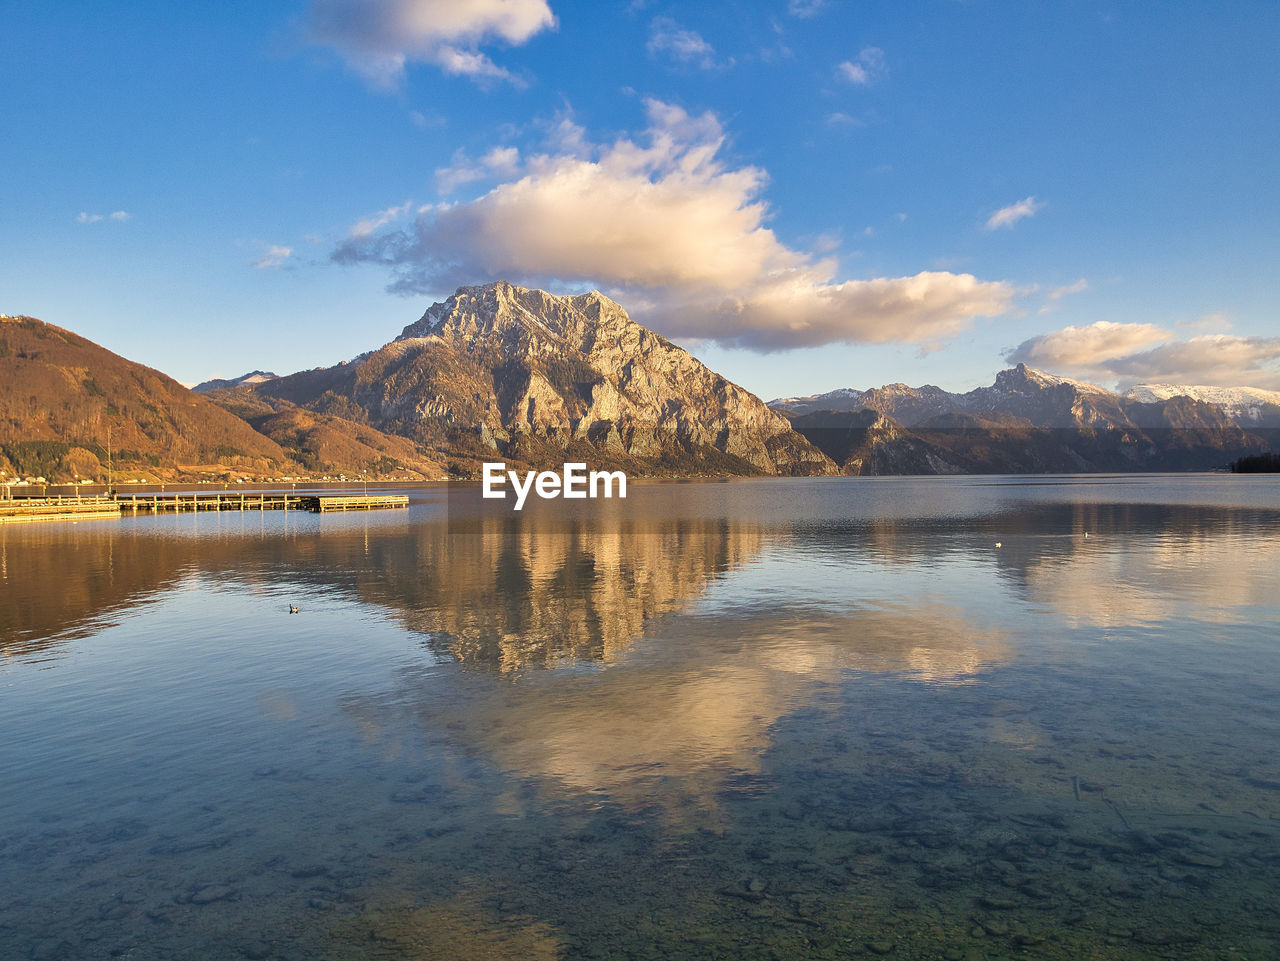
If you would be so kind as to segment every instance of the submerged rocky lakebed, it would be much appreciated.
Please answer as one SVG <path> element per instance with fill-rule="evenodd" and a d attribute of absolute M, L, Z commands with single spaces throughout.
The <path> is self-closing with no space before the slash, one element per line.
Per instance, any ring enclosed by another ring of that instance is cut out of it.
<path fill-rule="evenodd" d="M 468 489 L 420 488 L 408 512 L 330 517 L 282 513 L 167 516 L 0 527 L 0 940 L 14 959 L 841 958 L 1271 958 L 1280 939 L 1280 549 L 1280 493 L 1269 477 L 1191 476 L 853 479 L 633 484 L 625 501 L 531 503 L 518 516 Z"/>

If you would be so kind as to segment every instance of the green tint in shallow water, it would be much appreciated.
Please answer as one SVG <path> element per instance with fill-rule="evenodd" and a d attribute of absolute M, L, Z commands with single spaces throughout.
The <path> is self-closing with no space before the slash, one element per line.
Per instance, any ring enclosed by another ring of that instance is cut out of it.
<path fill-rule="evenodd" d="M 1270 478 L 1183 477 L 791 481 L 634 485 L 626 502 L 534 505 L 516 516 L 464 492 L 423 491 L 407 516 L 200 515 L 0 528 L 0 889 L 0 955 L 17 959 L 838 958 L 1267 958 L 1280 938 L 1280 549 L 1280 495 Z"/>

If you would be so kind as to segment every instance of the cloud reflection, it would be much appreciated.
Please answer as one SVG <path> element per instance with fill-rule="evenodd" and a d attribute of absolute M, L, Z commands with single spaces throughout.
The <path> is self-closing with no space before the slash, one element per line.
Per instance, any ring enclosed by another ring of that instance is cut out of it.
<path fill-rule="evenodd" d="M 1274 514 L 1206 508 L 1141 505 L 1105 505 L 1070 509 L 1069 528 L 1041 533 L 1026 530 L 1009 539 L 1000 557 L 1007 570 L 1016 570 L 1029 600 L 1052 610 L 1067 627 L 1148 627 L 1176 620 L 1198 620 L 1220 624 L 1252 624 L 1257 609 L 1271 602 L 1280 586 L 1280 574 L 1274 566 L 1274 548 L 1263 532 L 1277 529 Z"/>
<path fill-rule="evenodd" d="M 733 616 L 673 616 L 663 619 L 623 657 L 595 672 L 529 674 L 520 683 L 486 685 L 461 698 L 442 696 L 436 680 L 407 675 L 397 698 L 349 699 L 343 706 L 367 731 L 383 728 L 391 737 L 406 703 L 428 731 L 451 739 L 466 754 L 479 751 L 495 768 L 536 782 L 545 798 L 591 803 L 607 802 L 685 822 L 715 822 L 721 793 L 737 778 L 765 774 L 776 728 L 788 715 L 803 709 L 827 710 L 827 695 L 853 672 L 898 673 L 934 685 L 964 683 L 979 671 L 1009 656 L 1009 647 L 1000 634 L 981 629 L 957 612 L 935 604 L 915 610 L 899 606 L 841 613 L 798 610 Z"/>

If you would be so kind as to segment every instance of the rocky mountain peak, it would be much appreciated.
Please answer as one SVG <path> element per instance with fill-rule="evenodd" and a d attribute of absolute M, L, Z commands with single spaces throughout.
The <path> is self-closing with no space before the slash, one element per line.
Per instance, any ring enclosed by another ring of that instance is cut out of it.
<path fill-rule="evenodd" d="M 466 438 L 509 457 L 542 462 L 564 457 L 569 447 L 639 469 L 780 473 L 826 473 L 833 469 L 830 461 L 790 428 L 789 422 L 748 392 L 711 371 L 689 353 L 631 319 L 622 307 L 598 291 L 567 297 L 499 282 L 458 288 L 450 298 L 434 304 L 393 342 L 356 360 L 348 368 L 286 378 L 266 391 L 303 407 L 352 419 L 427 444 L 460 450 Z"/>
<path fill-rule="evenodd" d="M 643 330 L 630 319 L 623 308 L 597 291 L 566 298 L 500 281 L 485 285 L 461 287 L 447 300 L 432 305 L 419 321 L 406 327 L 397 340 L 404 341 L 436 336 L 472 354 L 478 350 L 497 349 L 507 354 L 542 353 L 565 350 L 588 352 L 600 334 L 616 335 L 629 328 Z"/>
<path fill-rule="evenodd" d="M 1002 370 L 997 373 L 993 386 L 995 389 L 1008 392 L 1025 392 L 1028 388 L 1036 389 L 1051 385 L 1049 376 L 1022 363 L 1018 363 L 1015 368 Z"/>
<path fill-rule="evenodd" d="M 1067 386 L 1081 393 L 1109 393 L 1101 387 L 1072 379 L 1059 377 L 1026 365 L 1019 362 L 1015 368 L 1003 370 L 998 373 L 993 386 L 995 390 L 1013 393 L 1030 393 Z"/>

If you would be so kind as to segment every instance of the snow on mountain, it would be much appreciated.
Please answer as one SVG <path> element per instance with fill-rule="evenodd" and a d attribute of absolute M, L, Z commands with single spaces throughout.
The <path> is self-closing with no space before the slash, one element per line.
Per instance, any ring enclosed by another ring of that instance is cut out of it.
<path fill-rule="evenodd" d="M 1188 397 L 1194 400 L 1217 405 L 1222 408 L 1225 414 L 1238 422 L 1259 422 L 1269 415 L 1274 416 L 1280 412 L 1280 392 L 1252 387 L 1226 387 L 1156 384 L 1141 384 L 1131 388 L 1123 395 L 1126 399 L 1141 403 L 1157 403 L 1176 397 Z M 1268 406 L 1277 410 L 1267 412 Z"/>
<path fill-rule="evenodd" d="M 768 406 L 776 408 L 780 407 L 787 408 L 798 405 L 808 409 L 842 409 L 846 407 L 849 400 L 856 400 L 862 396 L 863 392 L 853 388 L 839 388 L 825 393 L 812 395 L 778 398 L 768 401 Z"/>
<path fill-rule="evenodd" d="M 250 387 L 276 379 L 278 374 L 256 370 L 240 377 L 228 379 L 214 379 L 200 383 L 191 389 L 197 393 L 204 393 L 216 390 L 246 386 Z"/>
<path fill-rule="evenodd" d="M 1067 385 L 1082 393 L 1111 394 L 1111 392 L 1097 385 L 1081 381 L 1050 374 L 1044 371 L 1019 364 L 1016 368 L 1002 373 L 1009 376 L 1018 375 L 1024 384 L 1033 385 L 1040 388 L 1046 388 Z"/>

